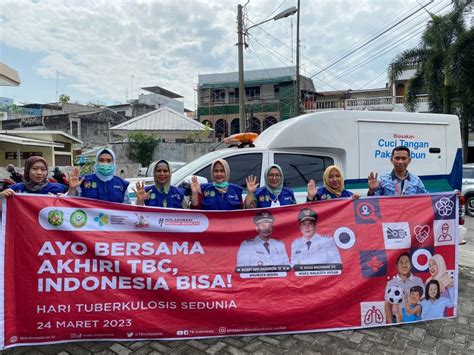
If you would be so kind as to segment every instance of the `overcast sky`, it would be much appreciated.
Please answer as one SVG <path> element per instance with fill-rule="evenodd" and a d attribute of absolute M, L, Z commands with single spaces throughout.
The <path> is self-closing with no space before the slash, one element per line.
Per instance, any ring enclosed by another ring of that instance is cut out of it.
<path fill-rule="evenodd" d="M 70 95 L 73 101 L 86 102 L 120 103 L 138 96 L 141 87 L 158 85 L 184 96 L 185 107 L 191 109 L 195 107 L 195 90 L 199 74 L 238 71 L 236 21 L 237 5 L 247 2 L 234 0 L 90 1 L 16 1 L 1 0 L 0 5 L 0 60 L 18 71 L 22 82 L 19 87 L 0 87 L 0 96 L 14 98 L 16 104 L 36 102 L 43 103 L 56 101 L 56 91 Z M 445 12 L 449 9 L 449 0 L 326 0 L 301 0 L 300 38 L 301 68 L 302 74 L 313 78 L 317 91 L 384 87 L 387 81 L 386 69 L 392 58 L 404 49 L 415 47 L 429 18 L 426 10 L 419 11 L 360 50 L 323 72 L 319 71 L 420 8 L 420 4 L 427 4 L 426 9 L 434 13 Z M 271 21 L 249 30 L 248 47 L 244 54 L 245 69 L 259 69 L 295 65 L 296 15 L 276 21 Z M 296 0 L 250 0 L 245 9 L 247 27 L 274 16 L 279 12 L 296 4 Z"/>

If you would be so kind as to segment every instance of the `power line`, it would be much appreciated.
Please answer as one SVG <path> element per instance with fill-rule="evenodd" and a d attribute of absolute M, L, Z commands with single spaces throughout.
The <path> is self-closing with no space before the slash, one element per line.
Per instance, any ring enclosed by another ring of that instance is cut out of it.
<path fill-rule="evenodd" d="M 285 43 L 270 33 L 261 28 L 259 28 L 259 29 L 272 38 L 284 47 L 289 48 L 288 44 Z M 356 84 L 351 82 L 335 73 L 331 71 L 327 72 L 352 86 L 356 87 L 357 88 Z M 311 64 L 318 67 L 323 67 L 320 65 L 312 62 L 309 58 L 304 55 L 300 55 L 301 58 L 303 58 Z M 257 37 L 253 36 L 252 38 L 254 39 Z"/>
<path fill-rule="evenodd" d="M 404 29 L 405 33 L 401 38 L 398 38 L 395 42 L 393 39 L 389 38 L 379 44 L 379 48 L 375 53 L 370 56 L 376 55 L 390 46 L 396 47 L 397 42 L 401 42 L 402 39 L 405 38 L 415 32 L 425 24 L 425 19 L 417 23 L 413 26 L 408 29 Z M 352 65 L 345 69 L 345 71 L 339 75 L 344 75 L 348 72 L 353 68 L 359 66 L 359 62 L 358 64 Z M 450 5 L 448 4 L 442 8 L 435 10 L 439 13 Z M 358 57 L 364 56 L 364 53 L 359 52 Z M 366 49 L 374 45 L 373 43 L 366 47 Z"/>
<path fill-rule="evenodd" d="M 384 34 L 390 31 L 394 28 L 408 19 L 420 11 L 424 9 L 424 5 L 418 9 L 402 19 L 396 22 L 396 23 L 369 40 L 360 45 L 348 53 L 344 55 L 324 68 L 313 74 L 310 78 L 311 78 L 319 74 L 332 67 L 343 60 L 359 50 L 363 48 L 380 37 Z"/>

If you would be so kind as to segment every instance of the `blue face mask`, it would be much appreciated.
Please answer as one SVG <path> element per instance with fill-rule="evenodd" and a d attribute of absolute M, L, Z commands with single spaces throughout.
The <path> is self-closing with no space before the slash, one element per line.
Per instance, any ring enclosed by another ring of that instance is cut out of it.
<path fill-rule="evenodd" d="M 97 171 L 101 174 L 105 176 L 109 176 L 113 174 L 114 170 L 114 166 L 109 164 L 101 164 L 97 165 Z"/>

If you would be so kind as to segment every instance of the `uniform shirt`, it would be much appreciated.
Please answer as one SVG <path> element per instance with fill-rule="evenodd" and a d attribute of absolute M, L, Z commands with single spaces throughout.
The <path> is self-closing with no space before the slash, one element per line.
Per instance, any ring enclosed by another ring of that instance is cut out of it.
<path fill-rule="evenodd" d="M 408 172 L 406 177 L 404 180 L 400 180 L 393 171 L 384 175 L 380 176 L 379 180 L 380 184 L 379 188 L 374 192 L 374 196 L 390 196 L 411 195 L 428 193 L 423 183 L 419 177 L 415 175 Z"/>
<path fill-rule="evenodd" d="M 313 201 L 327 200 L 332 199 L 350 197 L 354 194 L 353 193 L 345 189 L 342 191 L 340 196 L 338 196 L 334 194 L 329 191 L 324 187 L 320 188 L 318 188 L 317 193 L 314 198 Z"/>
<path fill-rule="evenodd" d="M 310 240 L 303 237 L 297 239 L 292 242 L 291 249 L 291 264 L 295 265 L 308 264 L 306 265 L 323 264 L 328 264 L 341 263 L 341 258 L 337 247 L 333 238 L 328 236 L 322 236 L 316 233 Z M 308 242 L 311 242 L 309 248 L 308 247 Z"/>
<path fill-rule="evenodd" d="M 201 184 L 202 198 L 201 205 L 201 209 L 206 210 L 234 210 L 242 208 L 242 192 L 243 190 L 240 186 L 230 183 L 229 184 L 226 192 L 224 193 L 219 192 L 213 185 L 212 183 L 208 183 L 204 184 Z"/>
<path fill-rule="evenodd" d="M 89 174 L 84 176 L 84 180 L 80 187 L 79 196 L 84 197 L 91 198 L 105 201 L 121 203 L 128 202 L 128 197 L 127 190 L 129 182 L 115 175 L 111 180 L 105 182 L 100 179 L 94 174 Z"/>
<path fill-rule="evenodd" d="M 446 308 L 450 308 L 454 306 L 453 300 L 454 296 L 454 288 L 448 288 L 449 297 L 444 297 L 442 296 L 433 302 L 430 300 L 425 300 L 421 301 L 422 310 L 421 317 L 422 320 L 426 320 L 442 318 L 444 317 L 444 312 Z"/>
<path fill-rule="evenodd" d="M 184 194 L 184 190 L 173 186 L 169 187 L 168 193 L 164 194 L 165 193 L 159 191 L 157 187 L 154 185 L 145 187 L 145 192 L 149 192 L 151 190 L 150 198 L 147 200 L 145 200 L 145 205 L 148 206 L 161 207 L 165 207 L 163 203 L 166 199 L 166 208 L 183 208 Z"/>
<path fill-rule="evenodd" d="M 277 197 L 268 190 L 267 187 L 262 187 L 257 189 L 254 195 L 255 202 L 257 208 L 262 208 L 271 207 L 273 201 L 274 203 L 278 202 L 280 206 L 296 204 L 296 199 L 295 199 L 293 191 L 290 189 L 283 187 L 280 193 Z"/>
<path fill-rule="evenodd" d="M 265 249 L 264 240 L 258 236 L 253 239 L 246 240 L 241 243 L 237 256 L 237 266 L 258 266 L 281 265 L 290 265 L 284 243 L 280 240 L 271 238 L 267 241 L 269 250 Z"/>
<path fill-rule="evenodd" d="M 24 183 L 18 183 L 7 187 L 18 193 L 44 194 L 52 193 L 53 194 L 63 193 L 67 192 L 68 188 L 64 185 L 58 183 L 54 183 L 48 182 L 47 185 L 38 191 L 29 191 Z"/>

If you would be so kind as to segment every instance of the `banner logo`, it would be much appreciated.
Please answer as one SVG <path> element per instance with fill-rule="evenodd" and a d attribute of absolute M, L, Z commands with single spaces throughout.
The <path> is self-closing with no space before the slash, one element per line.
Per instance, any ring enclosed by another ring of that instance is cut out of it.
<path fill-rule="evenodd" d="M 432 252 L 428 249 L 420 248 L 422 249 L 416 249 L 412 254 L 411 259 L 413 267 L 417 272 L 423 272 L 427 270 L 429 266 L 429 260 L 430 260 L 432 256 Z"/>
<path fill-rule="evenodd" d="M 377 199 L 364 200 L 358 199 L 354 201 L 354 210 L 356 222 L 358 224 L 369 224 L 376 223 L 381 218 L 379 204 Z"/>
<path fill-rule="evenodd" d="M 87 215 L 85 211 L 81 210 L 77 210 L 73 212 L 70 217 L 70 221 L 71 225 L 77 228 L 80 228 L 84 226 L 87 222 Z"/>
<path fill-rule="evenodd" d="M 345 249 L 349 249 L 355 245 L 356 239 L 354 232 L 349 228 L 345 227 L 340 227 L 335 231 L 334 236 L 334 240 L 338 248 Z"/>
<path fill-rule="evenodd" d="M 385 246 L 386 249 L 397 249 L 410 248 L 411 244 L 411 239 L 409 225 L 407 222 L 399 222 L 395 223 L 382 223 Z"/>
<path fill-rule="evenodd" d="M 58 226 L 62 225 L 63 221 L 63 212 L 59 210 L 53 210 L 48 213 L 48 222 L 53 226 Z"/>
<path fill-rule="evenodd" d="M 366 251 L 360 251 L 360 256 L 361 270 L 364 277 L 375 277 L 382 276 L 386 275 L 387 271 L 387 258 L 386 254 L 384 250 L 370 250 Z"/>
<path fill-rule="evenodd" d="M 431 230 L 429 225 L 416 225 L 414 229 L 414 233 L 416 238 L 419 243 L 423 243 L 429 236 Z"/>
<path fill-rule="evenodd" d="M 454 207 L 454 203 L 449 199 L 445 197 L 442 198 L 436 202 L 435 206 L 437 210 L 439 215 L 444 217 L 449 216 L 450 216 L 453 211 Z"/>
<path fill-rule="evenodd" d="M 384 314 L 384 302 L 361 302 L 361 324 L 365 326 L 380 325 L 385 323 Z"/>
<path fill-rule="evenodd" d="M 100 212 L 98 216 L 96 217 L 94 217 L 94 222 L 95 222 L 101 227 L 102 227 L 109 224 L 109 217 L 108 215 L 101 212 Z"/>

